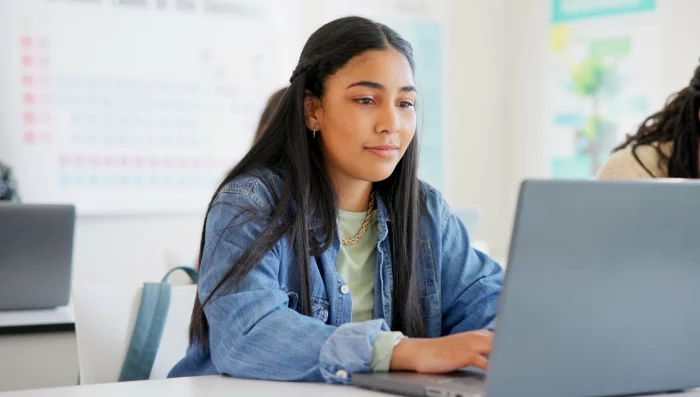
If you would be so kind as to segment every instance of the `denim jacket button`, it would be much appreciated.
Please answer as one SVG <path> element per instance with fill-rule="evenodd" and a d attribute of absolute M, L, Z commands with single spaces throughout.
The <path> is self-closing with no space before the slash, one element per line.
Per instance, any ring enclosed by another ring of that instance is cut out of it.
<path fill-rule="evenodd" d="M 348 377 L 348 373 L 344 370 L 339 370 L 334 374 L 338 377 L 343 379 L 347 379 Z"/>
<path fill-rule="evenodd" d="M 349 287 L 346 285 L 342 285 L 340 289 L 340 292 L 345 295 L 346 293 L 347 295 L 350 291 Z"/>

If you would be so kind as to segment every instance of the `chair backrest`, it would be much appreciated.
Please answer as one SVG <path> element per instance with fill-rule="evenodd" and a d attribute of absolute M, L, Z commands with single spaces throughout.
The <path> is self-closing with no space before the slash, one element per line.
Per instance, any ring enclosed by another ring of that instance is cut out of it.
<path fill-rule="evenodd" d="M 81 384 L 109 383 L 118 381 L 127 352 L 139 310 L 143 290 L 143 286 L 116 286 L 100 284 L 76 283 L 72 288 Z M 173 285 L 171 289 L 170 304 L 160 344 L 149 379 L 164 379 L 172 367 L 184 356 L 188 343 L 188 329 L 192 306 L 196 293 L 197 285 Z"/>

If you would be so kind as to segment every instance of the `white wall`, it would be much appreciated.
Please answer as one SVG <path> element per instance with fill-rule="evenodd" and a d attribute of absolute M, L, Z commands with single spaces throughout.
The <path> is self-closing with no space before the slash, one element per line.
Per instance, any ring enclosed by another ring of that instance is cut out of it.
<path fill-rule="evenodd" d="M 493 241 L 503 252 L 507 251 L 519 186 L 522 179 L 546 177 L 548 172 L 543 147 L 543 140 L 546 120 L 545 115 L 545 90 L 547 43 L 549 24 L 549 0 L 508 0 L 506 11 L 506 36 L 507 48 L 503 95 L 505 103 L 504 122 L 504 133 L 506 141 L 506 175 L 503 181 L 505 198 L 503 212 L 507 222 L 499 224 L 498 241 Z"/>
<path fill-rule="evenodd" d="M 697 20 L 700 16 L 700 1 L 694 0 L 658 0 L 662 25 L 661 32 L 662 43 L 661 62 L 661 68 L 662 72 L 660 86 L 660 96 L 664 98 L 688 84 L 692 76 L 693 70 L 697 67 L 700 56 L 700 25 Z"/>
<path fill-rule="evenodd" d="M 549 0 L 506 0 L 506 53 L 503 97 L 506 105 L 504 114 L 507 168 L 504 184 L 505 200 L 501 211 L 508 220 L 504 223 L 500 222 L 496 225 L 491 244 L 499 250 L 507 248 L 513 214 L 520 182 L 527 178 L 545 178 L 549 176 L 548 164 L 543 151 L 546 122 L 545 108 L 546 104 L 545 94 L 547 42 L 549 26 Z M 696 22 L 700 12 L 700 0 L 658 0 L 660 20 L 659 29 L 662 43 L 660 65 L 661 74 L 658 101 L 688 84 L 700 56 L 700 25 Z"/>
<path fill-rule="evenodd" d="M 506 201 L 504 180 L 507 170 L 506 138 L 504 133 L 505 121 L 503 111 L 505 104 L 503 95 L 506 51 L 505 46 L 506 0 L 467 0 L 451 2 L 450 18 L 446 31 L 446 125 L 447 175 L 449 179 L 445 196 L 451 206 L 476 209 L 479 213 L 477 238 L 485 240 L 490 246 L 491 255 L 501 257 L 505 250 L 501 243 L 503 231 L 508 227 L 509 219 L 505 210 Z"/>

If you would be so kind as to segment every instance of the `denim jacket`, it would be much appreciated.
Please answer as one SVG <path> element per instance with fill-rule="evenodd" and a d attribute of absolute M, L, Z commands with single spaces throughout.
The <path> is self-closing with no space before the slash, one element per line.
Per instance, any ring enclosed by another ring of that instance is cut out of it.
<path fill-rule="evenodd" d="M 385 204 L 377 196 L 378 234 L 373 320 L 359 323 L 351 323 L 351 295 L 335 269 L 340 243 L 336 234 L 330 247 L 320 256 L 310 258 L 310 282 L 312 297 L 312 316 L 301 315 L 298 268 L 287 238 L 282 238 L 232 292 L 211 300 L 204 308 L 209 328 L 209 349 L 201 349 L 196 345 L 189 346 L 185 357 L 170 371 L 170 377 L 224 374 L 235 377 L 271 380 L 349 383 L 352 373 L 369 372 L 373 343 L 378 334 L 391 328 L 393 284 L 390 241 L 387 237 L 390 221 Z M 423 303 L 427 336 L 434 337 L 491 327 L 495 319 L 498 298 L 502 286 L 503 274 L 501 267 L 487 256 L 471 247 L 467 231 L 462 223 L 451 211 L 438 191 L 424 182 L 420 187 L 427 200 L 427 212 L 422 214 L 419 224 L 419 254 L 416 262 Z M 264 221 L 239 224 L 240 207 L 251 207 L 271 216 L 276 205 L 268 186 L 281 190 L 283 179 L 273 171 L 263 170 L 261 178 L 273 182 L 266 184 L 254 176 L 240 177 L 225 185 L 214 201 L 207 218 L 198 292 L 201 301 L 207 297 L 226 271 L 252 243 L 266 225 Z"/>

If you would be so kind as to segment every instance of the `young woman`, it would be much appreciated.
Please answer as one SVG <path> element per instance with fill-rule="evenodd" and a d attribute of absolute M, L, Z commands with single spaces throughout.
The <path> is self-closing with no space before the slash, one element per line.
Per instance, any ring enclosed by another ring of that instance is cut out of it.
<path fill-rule="evenodd" d="M 347 383 L 355 372 L 398 370 L 446 372 L 470 365 L 486 369 L 492 338 L 491 331 L 503 277 L 500 266 L 470 246 L 467 231 L 435 189 L 417 179 L 418 155 L 412 49 L 410 44 L 386 26 L 357 16 L 332 21 L 311 35 L 304 48 L 285 95 L 263 135 L 225 179 L 213 197 L 203 230 L 198 298 L 194 304 L 187 355 L 171 370 L 170 377 L 221 374 L 247 378 Z"/>
<path fill-rule="evenodd" d="M 689 86 L 671 96 L 661 111 L 648 117 L 642 124 L 634 136 L 630 136 L 623 144 L 616 148 L 609 160 L 603 165 L 598 175 L 598 179 L 635 179 L 658 178 L 688 178 L 695 179 L 699 177 L 700 164 L 699 160 L 700 142 L 700 65 L 696 70 Z"/>

